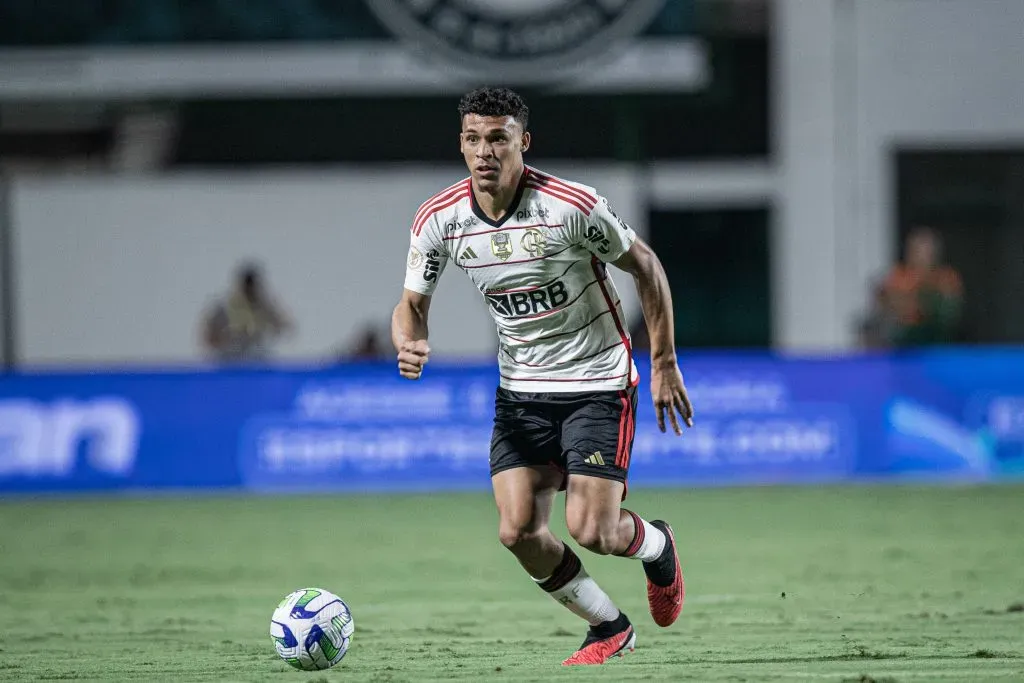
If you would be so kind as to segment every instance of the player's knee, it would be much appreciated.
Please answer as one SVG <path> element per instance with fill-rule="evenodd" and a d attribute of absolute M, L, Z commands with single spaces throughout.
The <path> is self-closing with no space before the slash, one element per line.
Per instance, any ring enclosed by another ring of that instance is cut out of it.
<path fill-rule="evenodd" d="M 535 530 L 528 527 L 514 524 L 502 524 L 499 529 L 499 539 L 503 546 L 514 552 L 519 549 L 530 548 L 540 543 L 542 532 L 539 530 Z"/>
<path fill-rule="evenodd" d="M 597 523 L 583 523 L 569 529 L 571 535 L 580 546 L 596 554 L 607 555 L 614 553 L 617 549 L 618 540 L 614 528 L 607 528 Z"/>

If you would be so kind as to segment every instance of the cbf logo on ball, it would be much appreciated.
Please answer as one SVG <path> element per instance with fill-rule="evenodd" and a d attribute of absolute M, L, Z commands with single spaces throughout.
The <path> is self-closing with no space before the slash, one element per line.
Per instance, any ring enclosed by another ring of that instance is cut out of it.
<path fill-rule="evenodd" d="M 370 0 L 370 6 L 384 23 L 395 33 L 457 60 L 460 66 L 470 69 L 500 70 L 499 76 L 508 78 L 518 76 L 532 79 L 553 74 L 554 69 L 569 65 L 607 48 L 613 41 L 639 33 L 653 18 L 665 0 Z"/>

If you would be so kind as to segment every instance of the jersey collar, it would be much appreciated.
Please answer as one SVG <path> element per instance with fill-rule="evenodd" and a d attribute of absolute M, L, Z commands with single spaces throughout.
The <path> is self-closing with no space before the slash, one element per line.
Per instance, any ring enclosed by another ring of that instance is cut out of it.
<path fill-rule="evenodd" d="M 498 228 L 502 226 L 513 216 L 514 216 L 526 188 L 526 182 L 530 169 L 524 165 L 523 171 L 520 178 L 515 194 L 507 210 L 500 220 L 496 221 L 488 217 L 485 213 L 478 205 L 476 200 L 475 191 L 472 186 L 472 181 L 470 184 L 471 191 L 470 196 L 472 210 L 475 216 L 485 223 L 493 227 Z"/>

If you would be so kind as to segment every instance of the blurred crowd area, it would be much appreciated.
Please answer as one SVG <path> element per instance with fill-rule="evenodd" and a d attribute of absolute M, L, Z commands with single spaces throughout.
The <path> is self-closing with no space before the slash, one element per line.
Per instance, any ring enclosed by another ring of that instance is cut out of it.
<path fill-rule="evenodd" d="M 184 87 L 181 92 L 151 96 L 5 97 L 0 92 L 0 172 L 9 178 L 74 176 L 151 178 L 193 172 L 243 175 L 262 168 L 318 169 L 341 165 L 371 168 L 390 163 L 457 163 L 452 140 L 454 95 L 423 90 L 386 92 L 193 92 Z M 956 344 L 1018 344 L 1024 341 L 1024 318 L 1015 294 L 1024 282 L 1024 213 L 1019 204 L 1024 155 L 1010 138 L 980 151 L 967 142 L 891 148 L 893 212 L 888 262 L 856 280 L 857 313 L 844 309 L 842 324 L 855 341 L 844 349 L 879 351 Z M 521 87 L 531 105 L 539 166 L 550 159 L 626 168 L 639 185 L 674 163 L 715 170 L 726 165 L 776 173 L 782 162 L 777 106 L 779 49 L 773 0 L 667 0 L 637 38 L 666 44 L 694 39 L 707 56 L 708 81 L 689 87 L 599 89 L 576 92 L 562 83 Z M 375 45 L 399 43 L 366 1 L 281 0 L 8 0 L 0 4 L 0 47 L 15 65 L 33 50 L 153 51 L 210 46 L 323 46 L 361 40 Z M 778 338 L 781 231 L 785 215 L 775 198 L 755 194 L 736 200 L 644 197 L 634 216 L 665 263 L 675 295 L 676 338 L 682 349 L 771 349 Z M 295 293 L 281 294 L 278 263 L 263 264 L 245 242 L 238 242 L 235 270 L 216 274 L 225 285 L 194 311 L 195 354 L 220 362 L 266 361 L 307 326 Z M 332 359 L 382 359 L 391 356 L 386 313 L 355 318 L 345 338 L 320 340 Z M 636 349 L 647 348 L 644 320 L 638 313 L 630 323 Z M 847 279 L 842 297 L 855 289 Z"/>

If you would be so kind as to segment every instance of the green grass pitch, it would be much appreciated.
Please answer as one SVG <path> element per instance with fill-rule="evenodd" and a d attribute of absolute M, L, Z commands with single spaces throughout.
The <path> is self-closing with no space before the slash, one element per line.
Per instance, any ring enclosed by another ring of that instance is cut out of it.
<path fill-rule="evenodd" d="M 582 641 L 582 623 L 535 588 L 496 539 L 496 515 L 489 495 L 26 499 L 0 501 L 0 680 L 191 681 L 449 681 L 666 680 L 679 681 L 964 681 L 1024 679 L 1024 487 L 858 487 L 632 490 L 627 503 L 646 517 L 667 517 L 677 530 L 687 581 L 687 603 L 679 622 L 668 630 L 655 626 L 647 613 L 642 568 L 636 561 L 581 554 L 588 569 L 634 621 L 639 635 L 637 652 L 598 668 L 566 669 L 559 664 Z M 276 657 L 268 633 L 270 613 L 286 592 L 317 585 L 344 596 L 357 622 L 352 648 L 338 668 L 322 673 L 296 672 Z"/>

